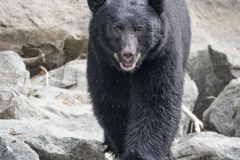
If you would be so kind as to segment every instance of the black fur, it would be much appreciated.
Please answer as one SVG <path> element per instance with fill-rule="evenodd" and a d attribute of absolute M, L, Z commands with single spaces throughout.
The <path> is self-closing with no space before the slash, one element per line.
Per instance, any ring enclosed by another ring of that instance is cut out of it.
<path fill-rule="evenodd" d="M 87 77 L 89 90 L 93 105 L 94 113 L 103 129 L 105 134 L 105 145 L 107 145 L 106 151 L 111 152 L 122 160 L 170 160 L 174 159 L 171 154 L 170 148 L 177 132 L 181 114 L 181 107 L 183 91 L 184 71 L 189 51 L 191 35 L 190 26 L 190 22 L 187 7 L 184 0 L 103 0 L 88 0 L 89 6 L 93 13 L 89 29 L 90 34 L 89 45 L 87 69 Z M 121 57 L 122 49 L 127 47 L 126 41 L 129 40 L 129 35 L 132 35 L 132 42 L 128 42 L 136 47 L 136 51 L 140 53 L 141 57 L 137 60 L 135 69 L 130 72 L 125 71 L 119 66 L 120 62 L 125 63 Z M 117 53 L 118 59 L 114 58 L 114 53 Z M 135 29 L 140 25 L 141 29 Z"/>

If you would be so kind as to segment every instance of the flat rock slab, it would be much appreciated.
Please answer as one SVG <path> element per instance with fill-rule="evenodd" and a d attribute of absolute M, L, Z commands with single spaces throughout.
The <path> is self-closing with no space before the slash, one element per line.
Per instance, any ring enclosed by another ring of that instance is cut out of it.
<path fill-rule="evenodd" d="M 222 135 L 212 132 L 203 132 L 199 133 L 189 134 L 179 140 L 178 144 L 172 147 L 172 151 L 175 156 L 178 160 L 209 160 L 238 160 L 240 156 L 240 138 L 234 138 L 226 137 Z"/>

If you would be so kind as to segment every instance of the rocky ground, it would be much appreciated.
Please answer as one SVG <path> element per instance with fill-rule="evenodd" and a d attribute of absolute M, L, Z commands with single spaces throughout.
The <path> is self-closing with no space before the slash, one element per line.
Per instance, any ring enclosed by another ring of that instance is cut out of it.
<path fill-rule="evenodd" d="M 90 100 L 88 96 L 86 82 L 86 60 L 80 60 L 86 58 L 88 35 L 88 25 L 91 14 L 85 0 L 64 0 L 40 1 L 2 0 L 0 4 L 0 135 L 0 160 L 103 160 L 112 159 L 102 153 L 104 147 L 100 145 L 103 139 L 103 132 L 93 115 Z M 193 33 L 191 49 L 185 81 L 183 103 L 189 109 L 200 119 L 204 122 L 205 132 L 188 134 L 190 119 L 183 114 L 178 136 L 173 144 L 172 151 L 178 160 L 240 160 L 240 27 L 240 0 L 187 0 L 190 12 Z M 46 65 L 49 70 L 49 87 L 46 86 L 46 74 L 40 74 L 30 79 L 30 75 L 23 62 L 21 57 L 25 58 L 38 56 L 41 51 L 46 54 Z"/>

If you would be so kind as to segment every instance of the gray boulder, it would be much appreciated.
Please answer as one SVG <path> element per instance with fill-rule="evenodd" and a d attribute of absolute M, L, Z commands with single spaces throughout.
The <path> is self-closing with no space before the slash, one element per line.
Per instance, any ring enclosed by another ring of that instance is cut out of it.
<path fill-rule="evenodd" d="M 207 128 L 208 129 L 217 131 L 217 132 L 227 136 L 239 136 L 240 132 L 239 133 L 240 126 L 238 122 L 239 122 L 239 114 L 238 109 L 239 105 L 240 89 L 240 79 L 234 79 L 228 84 L 217 98 L 211 105 L 204 113 L 203 115 L 203 119 L 204 123 Z"/>
<path fill-rule="evenodd" d="M 25 85 L 30 84 L 29 72 L 26 70 L 25 65 L 22 60 L 20 56 L 16 53 L 12 51 L 6 51 L 4 52 L 0 52 L 0 89 L 4 88 L 5 86 L 10 85 L 13 87 L 17 87 Z"/>
<path fill-rule="evenodd" d="M 27 144 L 20 140 L 16 138 L 8 136 L 0 136 L 0 159 L 3 160 L 39 160 L 39 157 L 37 153 L 30 148 Z"/>
<path fill-rule="evenodd" d="M 240 139 L 238 138 L 231 138 L 223 136 L 213 132 L 199 132 L 201 133 L 197 133 L 189 134 L 179 140 L 179 142 L 172 147 L 172 151 L 177 160 L 208 160 L 238 160 L 240 156 Z"/>

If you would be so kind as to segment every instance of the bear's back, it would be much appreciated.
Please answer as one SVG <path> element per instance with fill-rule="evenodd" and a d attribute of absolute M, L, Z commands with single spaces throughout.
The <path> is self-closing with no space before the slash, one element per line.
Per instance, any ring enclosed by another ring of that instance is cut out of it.
<path fill-rule="evenodd" d="M 185 69 L 190 49 L 191 35 L 191 29 L 189 13 L 187 5 L 185 1 L 186 0 L 165 0 L 165 13 L 172 28 L 177 29 L 177 31 L 170 33 L 174 33 L 176 34 L 171 36 L 175 37 L 179 36 L 181 42 L 183 57 L 183 65 L 184 69 Z"/>

